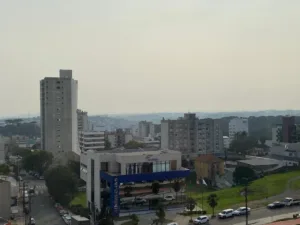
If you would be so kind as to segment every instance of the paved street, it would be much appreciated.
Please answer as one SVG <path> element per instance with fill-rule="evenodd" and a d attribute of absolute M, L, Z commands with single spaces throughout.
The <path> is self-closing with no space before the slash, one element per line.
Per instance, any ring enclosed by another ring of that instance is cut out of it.
<path fill-rule="evenodd" d="M 265 208 L 257 209 L 258 210 L 253 210 L 249 216 L 249 221 L 267 217 L 274 217 L 278 215 L 289 213 L 293 213 L 300 212 L 300 207 L 294 207 L 286 208 L 275 210 L 269 210 Z M 245 216 L 239 216 L 241 217 L 236 217 L 228 219 L 222 220 L 217 219 L 212 219 L 210 222 L 211 225 L 231 225 L 244 222 L 245 220 Z M 179 223 L 179 225 L 187 225 L 190 217 L 184 217 L 176 214 L 178 212 L 183 210 L 173 210 L 171 211 L 167 211 L 166 214 L 166 218 L 170 220 L 172 220 Z M 141 225 L 147 225 L 151 224 L 152 218 L 154 218 L 154 213 L 149 214 L 139 215 Z M 196 219 L 196 216 L 192 217 Z"/>
<path fill-rule="evenodd" d="M 35 195 L 32 199 L 31 211 L 31 215 L 36 221 L 36 225 L 65 225 L 65 223 L 64 222 L 55 209 L 53 203 L 48 196 L 47 189 L 43 180 L 36 180 L 31 179 L 25 181 L 28 182 L 28 187 L 32 187 L 36 186 L 36 190 Z"/>

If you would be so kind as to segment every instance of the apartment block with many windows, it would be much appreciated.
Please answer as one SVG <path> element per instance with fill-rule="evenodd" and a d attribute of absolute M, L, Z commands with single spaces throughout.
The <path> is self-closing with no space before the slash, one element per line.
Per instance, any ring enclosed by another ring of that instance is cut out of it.
<path fill-rule="evenodd" d="M 88 150 L 92 150 L 99 151 L 104 150 L 105 146 L 105 133 L 101 131 L 80 131 L 79 134 L 79 145 L 81 152 L 85 152 Z"/>

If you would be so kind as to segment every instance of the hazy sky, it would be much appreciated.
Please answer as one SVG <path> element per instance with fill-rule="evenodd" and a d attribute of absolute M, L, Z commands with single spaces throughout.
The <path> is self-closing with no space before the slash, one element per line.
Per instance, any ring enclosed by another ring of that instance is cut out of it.
<path fill-rule="evenodd" d="M 294 0 L 234 0 L 194 0 L 105 0 L 74 0 L 70 1 L 54 0 L 49 1 L 33 0 L 20 1 L 8 0 L 0 2 L 0 116 L 14 115 L 30 113 L 39 113 L 39 80 L 47 76 L 58 76 L 59 69 L 72 69 L 74 78 L 79 81 L 79 108 L 86 110 L 91 114 L 139 112 L 255 110 L 268 109 L 300 109 L 300 0 Z"/>

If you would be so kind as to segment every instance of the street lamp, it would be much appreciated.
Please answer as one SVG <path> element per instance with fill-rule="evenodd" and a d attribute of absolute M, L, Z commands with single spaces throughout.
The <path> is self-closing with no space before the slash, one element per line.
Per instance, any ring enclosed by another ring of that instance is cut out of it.
<path fill-rule="evenodd" d="M 245 199 L 246 215 L 246 225 L 248 225 L 248 187 L 249 183 L 247 178 L 243 178 L 243 182 L 245 186 L 244 193 Z"/>

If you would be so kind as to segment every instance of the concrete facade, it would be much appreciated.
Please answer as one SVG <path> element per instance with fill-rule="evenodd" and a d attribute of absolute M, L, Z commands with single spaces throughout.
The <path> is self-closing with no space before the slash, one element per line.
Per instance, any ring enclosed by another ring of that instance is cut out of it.
<path fill-rule="evenodd" d="M 223 152 L 223 137 L 220 125 L 219 120 L 207 119 L 203 119 L 199 120 L 196 116 L 197 114 L 187 113 L 182 117 L 175 120 L 161 120 L 161 149 L 172 149 L 180 151 L 184 154 L 198 154 L 215 153 Z"/>
<path fill-rule="evenodd" d="M 117 149 L 104 152 L 87 151 L 81 155 L 81 178 L 87 183 L 87 204 L 89 205 L 93 202 L 100 212 L 101 206 L 101 191 L 103 187 L 101 187 L 101 180 L 100 171 L 108 174 L 112 176 L 133 175 L 145 175 L 155 173 L 173 171 L 180 171 L 185 169 L 181 168 L 181 153 L 177 151 L 167 150 L 145 150 L 141 149 L 131 150 L 125 150 Z"/>
<path fill-rule="evenodd" d="M 89 124 L 88 117 L 88 113 L 79 109 L 77 111 L 78 128 L 78 132 L 82 131 L 86 131 L 89 130 Z"/>
<path fill-rule="evenodd" d="M 105 133 L 101 131 L 80 131 L 79 134 L 79 145 L 81 152 L 84 152 L 88 150 L 92 150 L 99 151 L 104 150 L 105 146 Z"/>
<path fill-rule="evenodd" d="M 77 93 L 78 85 L 77 81 L 72 78 L 72 70 L 59 70 L 60 76 L 58 77 L 47 77 L 40 81 L 40 97 L 41 141 L 42 150 L 51 151 L 54 157 L 54 161 L 59 164 L 66 164 L 72 153 L 80 154 L 78 146 L 77 103 Z"/>
<path fill-rule="evenodd" d="M 9 181 L 7 181 L 0 179 L 0 217 L 4 218 L 5 219 L 9 219 L 11 215 L 11 185 Z"/>
<path fill-rule="evenodd" d="M 229 125 L 229 136 L 230 142 L 234 140 L 237 133 L 242 132 L 246 132 L 248 135 L 249 133 L 248 118 L 234 118 L 230 120 Z"/>
<path fill-rule="evenodd" d="M 124 146 L 126 144 L 130 141 L 133 140 L 133 136 L 132 134 L 121 129 L 118 129 L 114 132 L 106 132 L 105 134 L 105 138 L 110 142 L 111 146 L 111 148 L 115 148 Z"/>

